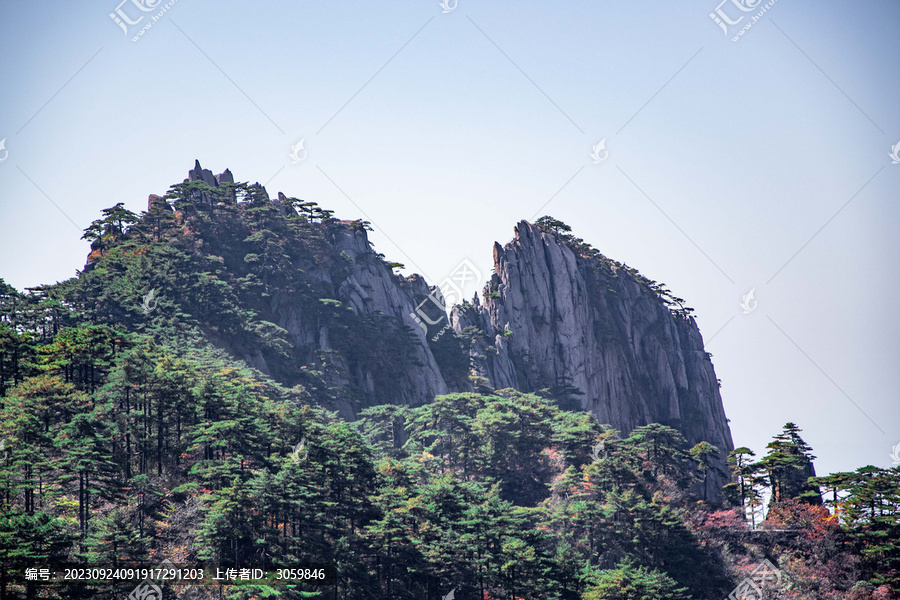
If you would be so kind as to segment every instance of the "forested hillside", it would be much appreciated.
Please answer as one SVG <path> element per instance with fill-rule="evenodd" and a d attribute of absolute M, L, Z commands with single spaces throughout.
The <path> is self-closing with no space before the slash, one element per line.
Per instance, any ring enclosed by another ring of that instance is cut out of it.
<path fill-rule="evenodd" d="M 340 221 L 316 204 L 281 195 L 271 200 L 263 187 L 205 175 L 197 164 L 195 177 L 150 200 L 139 215 L 116 203 L 84 232 L 92 250 L 83 273 L 65 282 L 19 291 L 0 281 L 0 598 L 125 598 L 135 585 L 51 584 L 23 579 L 26 568 L 54 564 L 298 565 L 307 563 L 336 565 L 337 584 L 316 587 L 268 582 L 165 588 L 166 597 L 503 600 L 724 599 L 768 563 L 778 575 L 758 584 L 769 599 L 890 599 L 900 592 L 900 469 L 866 468 L 814 478 L 813 455 L 796 424 L 786 424 L 758 459 L 750 448 L 725 449 L 687 437 L 672 424 L 650 423 L 619 431 L 568 402 L 571 390 L 494 388 L 486 383 L 478 332 L 448 333 L 433 343 L 403 319 L 429 289 L 421 278 L 395 276 L 392 264 L 365 243 L 365 221 Z M 732 470 L 717 500 L 704 493 L 722 463 Z"/>

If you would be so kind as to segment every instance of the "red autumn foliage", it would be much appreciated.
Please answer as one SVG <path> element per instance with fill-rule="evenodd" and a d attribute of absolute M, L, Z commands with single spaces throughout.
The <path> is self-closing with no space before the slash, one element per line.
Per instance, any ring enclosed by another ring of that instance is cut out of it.
<path fill-rule="evenodd" d="M 848 598 L 866 600 L 878 598 L 861 588 L 850 590 L 859 579 L 858 559 L 846 550 L 844 534 L 834 520 L 829 520 L 830 514 L 824 507 L 811 505 L 792 499 L 771 507 L 762 528 L 774 532 L 782 532 L 781 536 L 776 537 L 776 551 L 780 557 L 780 566 L 787 574 L 792 586 L 784 597 L 799 600 L 840 600 Z"/>

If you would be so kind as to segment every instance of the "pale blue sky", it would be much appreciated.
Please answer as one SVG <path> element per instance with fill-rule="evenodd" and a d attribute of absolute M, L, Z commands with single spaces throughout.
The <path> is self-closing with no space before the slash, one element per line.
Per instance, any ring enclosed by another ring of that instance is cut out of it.
<path fill-rule="evenodd" d="M 229 166 L 238 180 L 268 182 L 268 190 L 316 201 L 345 218 L 369 218 L 378 251 L 437 282 L 467 257 L 489 276 L 492 241 L 508 242 L 515 221 L 549 213 L 571 224 L 575 232 L 608 256 L 628 263 L 689 301 L 713 355 L 735 441 L 759 451 L 788 419 L 801 424 L 818 457 L 819 472 L 891 463 L 890 448 L 900 442 L 897 279 L 899 167 L 887 155 L 900 138 L 900 55 L 896 52 L 900 5 L 889 0 L 856 3 L 779 1 L 735 44 L 709 18 L 716 1 L 646 2 L 460 2 L 445 15 L 437 1 L 240 3 L 180 0 L 134 44 L 109 17 L 118 1 L 18 3 L 0 1 L 1 79 L 0 134 L 10 155 L 0 165 L 0 276 L 19 288 L 68 278 L 82 266 L 87 249 L 79 234 L 105 207 L 121 201 L 135 211 L 146 208 L 146 197 L 184 179 L 195 158 L 216 173 Z M 595 166 L 588 152 L 605 137 L 609 160 Z M 758 309 L 742 315 L 740 297 L 755 287 Z M 307 160 L 293 165 L 287 152 L 304 137 Z M 121 9 L 133 19 L 142 13 L 129 1 Z M 741 13 L 730 2 L 721 9 L 734 18 Z"/>

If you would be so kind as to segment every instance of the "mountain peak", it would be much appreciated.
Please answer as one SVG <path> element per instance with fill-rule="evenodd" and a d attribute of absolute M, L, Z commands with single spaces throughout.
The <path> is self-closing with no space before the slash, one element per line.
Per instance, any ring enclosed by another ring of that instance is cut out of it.
<path fill-rule="evenodd" d="M 719 485 L 729 480 L 723 457 L 734 448 L 715 373 L 697 325 L 686 308 L 662 286 L 609 259 L 567 232 L 567 225 L 550 219 L 548 227 L 522 220 L 515 227 L 515 238 L 504 246 L 494 243 L 494 274 L 485 289 L 483 306 L 456 306 L 452 319 L 457 332 L 470 327 L 484 334 L 476 338 L 469 351 L 476 375 L 489 381 L 492 388 L 513 388 L 523 391 L 550 390 L 562 403 L 594 413 L 600 421 L 626 433 L 641 425 L 660 422 L 679 429 L 692 444 L 707 440 L 721 451 L 718 479 L 710 485 L 710 493 L 716 496 Z"/>
<path fill-rule="evenodd" d="M 229 169 L 226 168 L 224 172 L 214 176 L 210 170 L 202 168 L 198 159 L 195 159 L 195 164 L 193 169 L 189 170 L 188 177 L 184 182 L 193 181 L 201 181 L 212 187 L 217 187 L 220 182 L 226 182 L 233 183 L 234 179 Z"/>

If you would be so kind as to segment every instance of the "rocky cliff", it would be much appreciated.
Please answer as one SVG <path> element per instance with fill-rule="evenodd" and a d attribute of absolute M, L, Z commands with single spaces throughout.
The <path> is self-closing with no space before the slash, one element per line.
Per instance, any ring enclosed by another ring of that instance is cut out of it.
<path fill-rule="evenodd" d="M 147 209 L 127 235 L 108 224 L 96 242 L 85 271 L 129 257 L 129 251 L 114 251 L 147 235 L 153 251 L 139 250 L 147 263 L 161 262 L 148 271 L 172 270 L 171 256 L 179 256 L 184 277 L 158 291 L 163 301 L 174 304 L 169 312 L 185 319 L 182 327 L 196 327 L 209 342 L 286 385 L 300 384 L 314 392 L 321 403 L 351 419 L 365 406 L 386 403 L 419 405 L 451 391 L 472 390 L 467 378 L 439 366 L 425 333 L 410 316 L 431 290 L 420 276 L 403 277 L 394 273 L 393 265 L 373 249 L 367 237 L 367 224 L 361 221 L 340 221 L 314 203 L 288 197 L 280 191 L 274 198 L 259 184 L 236 183 L 229 169 L 216 176 L 197 161 L 182 184 L 174 185 L 165 196 L 150 195 Z"/>
<path fill-rule="evenodd" d="M 289 294 L 273 293 L 268 307 L 275 323 L 287 331 L 297 353 L 307 362 L 319 361 L 329 384 L 338 389 L 353 389 L 359 401 L 351 402 L 340 393 L 335 405 L 345 418 L 354 418 L 363 405 L 384 402 L 417 405 L 449 392 L 467 388 L 449 388 L 421 328 L 414 327 L 409 315 L 415 312 L 415 299 L 427 295 L 431 290 L 419 275 L 405 277 L 394 274 L 390 264 L 374 251 L 360 222 L 326 219 L 320 224 L 326 243 L 325 257 L 297 262 L 311 288 L 318 290 L 319 302 L 335 299 L 356 318 L 335 322 L 305 303 L 298 304 Z M 368 336 L 378 335 L 383 348 L 412 334 L 416 343 L 403 345 L 408 354 L 404 356 L 364 356 L 360 349 L 378 347 Z M 215 176 L 197 162 L 186 181 L 201 181 L 213 188 L 235 181 L 230 171 Z M 271 202 L 284 215 L 294 216 L 295 212 L 286 196 L 280 192 Z M 243 359 L 267 372 L 264 356 L 244 353 Z M 194 200 L 209 201 L 210 193 L 194 192 Z M 340 327 L 341 342 L 335 342 L 334 327 Z M 263 196 L 268 198 L 268 193 L 260 186 Z"/>
<path fill-rule="evenodd" d="M 450 317 L 456 331 L 472 340 L 470 353 L 476 373 L 490 387 L 532 391 L 548 388 L 625 433 L 641 425 L 657 422 L 679 428 L 691 444 L 704 440 L 718 447 L 723 457 L 734 448 L 715 372 L 694 319 L 657 285 L 625 266 L 608 259 L 579 241 L 523 221 L 515 227 L 515 239 L 503 247 L 494 244 L 494 273 L 484 292 L 482 301 L 457 306 Z M 715 489 L 728 478 L 723 461 L 716 463 Z"/>
<path fill-rule="evenodd" d="M 378 320 L 387 320 L 411 331 L 417 341 L 403 367 L 389 384 L 392 389 L 376 389 L 377 376 L 372 367 L 343 355 L 338 357 L 338 362 L 349 378 L 371 398 L 394 403 L 417 405 L 431 400 L 437 395 L 446 394 L 451 390 L 446 383 L 423 331 L 412 323 L 409 315 L 415 312 L 415 298 L 429 294 L 429 287 L 420 276 L 404 277 L 395 275 L 388 264 L 374 256 L 364 228 L 352 226 L 352 222 L 339 223 L 331 237 L 335 252 L 350 260 L 350 272 L 335 279 L 327 269 L 320 269 L 315 275 L 334 290 L 334 296 L 357 315 L 367 315 Z M 328 326 L 304 325 L 298 316 L 300 312 L 288 305 L 277 308 L 281 326 L 286 328 L 300 344 L 304 342 L 312 343 L 319 351 L 331 351 Z M 361 336 L 366 334 L 361 331 L 355 333 Z"/>
<path fill-rule="evenodd" d="M 104 223 L 86 267 L 118 271 L 114 261 L 161 261 L 141 268 L 154 273 L 176 268 L 170 262 L 176 256 L 183 279 L 168 279 L 162 298 L 174 304 L 171 312 L 206 336 L 209 341 L 283 383 L 314 389 L 323 403 L 353 419 L 364 406 L 387 403 L 419 405 L 447 392 L 466 391 L 486 389 L 548 390 L 564 407 L 586 409 L 625 434 L 640 425 L 658 422 L 678 428 L 690 442 L 708 441 L 725 453 L 733 448 L 715 373 L 694 320 L 671 294 L 627 267 L 605 257 L 558 227 L 519 222 L 513 242 L 494 246 L 495 272 L 482 297 L 454 308 L 449 319 L 456 333 L 446 335 L 447 318 L 426 282 L 419 276 L 403 277 L 370 245 L 364 221 L 340 221 L 315 204 L 279 193 L 273 199 L 260 184 L 236 183 L 230 170 L 216 175 L 196 162 L 183 183 L 173 186 L 164 197 L 151 195 L 147 210 L 125 234 L 110 216 Z M 728 477 L 720 460 L 710 484 L 717 485 Z M 142 238 L 152 244 L 136 253 L 123 247 Z"/>

